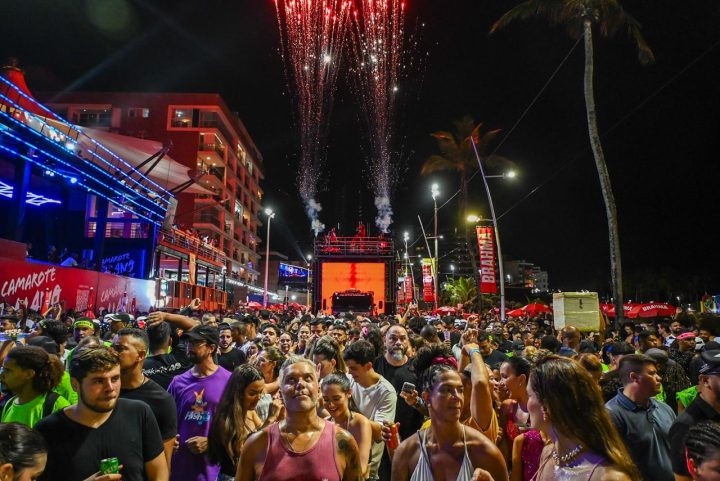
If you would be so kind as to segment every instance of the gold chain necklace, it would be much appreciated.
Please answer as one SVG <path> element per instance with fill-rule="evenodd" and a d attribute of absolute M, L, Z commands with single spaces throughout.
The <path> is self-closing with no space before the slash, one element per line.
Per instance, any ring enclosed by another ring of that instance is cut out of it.
<path fill-rule="evenodd" d="M 305 444 L 305 449 L 301 451 L 296 451 L 292 445 L 292 442 L 290 441 L 288 433 L 283 433 L 282 429 L 278 426 L 280 434 L 282 436 L 291 452 L 295 454 L 301 454 L 307 451 L 307 445 L 311 443 L 314 438 L 315 434 L 320 431 L 310 431 L 310 436 L 308 440 Z M 302 434 L 308 434 L 306 433 L 299 433 L 295 439 Z"/>

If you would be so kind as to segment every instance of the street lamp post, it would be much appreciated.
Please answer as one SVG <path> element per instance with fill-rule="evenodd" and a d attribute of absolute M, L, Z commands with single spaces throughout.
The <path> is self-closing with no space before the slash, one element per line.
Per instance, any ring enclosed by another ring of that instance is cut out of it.
<path fill-rule="evenodd" d="M 431 188 L 431 193 L 434 206 L 434 244 L 435 256 L 433 268 L 434 280 L 434 305 L 436 311 L 438 307 L 438 267 L 438 225 L 437 212 L 438 212 L 436 199 L 439 195 L 439 189 L 438 184 L 433 184 Z"/>
<path fill-rule="evenodd" d="M 265 213 L 267 216 L 267 224 L 266 247 L 265 265 L 264 274 L 263 304 L 263 307 L 267 307 L 268 297 L 268 283 L 269 261 L 269 250 L 270 228 L 271 220 L 275 215 L 274 211 L 270 208 L 266 208 Z"/>
<path fill-rule="evenodd" d="M 307 290 L 307 303 L 308 309 L 313 309 L 311 308 L 310 287 L 310 276 L 312 269 L 312 267 L 311 262 L 313 257 L 311 253 L 306 256 L 306 260 L 308 267 L 308 273 L 306 286 Z"/>
<path fill-rule="evenodd" d="M 500 177 L 514 178 L 516 174 L 512 171 L 506 174 L 486 176 L 484 170 L 474 139 L 471 135 L 471 141 L 485 188 L 491 213 L 495 236 L 496 246 L 497 244 L 500 291 L 500 318 L 504 323 L 505 317 L 505 281 L 500 239 L 496 215 L 487 179 Z"/>
<path fill-rule="evenodd" d="M 412 297 L 411 302 L 415 302 L 415 283 L 414 276 L 413 265 L 409 258 L 408 249 L 409 233 L 404 231 L 404 237 L 403 237 L 405 248 L 405 257 L 404 255 L 406 261 L 409 266 L 411 277 L 412 293 Z"/>

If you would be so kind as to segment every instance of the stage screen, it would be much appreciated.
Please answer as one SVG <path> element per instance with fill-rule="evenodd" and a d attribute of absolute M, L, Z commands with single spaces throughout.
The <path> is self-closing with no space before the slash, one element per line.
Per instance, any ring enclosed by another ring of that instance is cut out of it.
<path fill-rule="evenodd" d="M 384 312 L 386 303 L 385 294 L 386 268 L 385 263 L 352 263 L 326 262 L 322 264 L 322 292 L 321 305 L 325 306 L 324 313 L 330 313 L 332 309 L 332 297 L 333 293 L 350 289 L 356 289 L 362 291 L 370 291 L 374 293 L 374 304 L 379 312 Z"/>

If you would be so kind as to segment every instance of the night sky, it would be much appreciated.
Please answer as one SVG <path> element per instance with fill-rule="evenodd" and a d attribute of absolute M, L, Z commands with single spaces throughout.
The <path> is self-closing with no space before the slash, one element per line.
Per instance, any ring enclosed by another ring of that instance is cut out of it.
<path fill-rule="evenodd" d="M 663 300 L 680 295 L 691 301 L 699 294 L 720 292 L 718 242 L 720 119 L 720 82 L 716 79 L 720 60 L 720 4 L 715 0 L 672 2 L 665 0 L 627 0 L 624 7 L 643 24 L 643 32 L 657 59 L 653 66 L 640 66 L 633 43 L 622 34 L 611 40 L 596 38 L 596 95 L 599 125 L 618 206 L 622 252 L 629 299 Z M 264 157 L 266 203 L 279 212 L 272 224 L 273 245 L 295 257 L 310 251 L 311 233 L 295 187 L 297 134 L 281 62 L 274 4 L 268 1 L 124 0 L 28 0 L 4 3 L 0 57 L 18 56 L 32 90 L 182 91 L 219 92 L 243 120 Z M 452 121 L 467 114 L 491 127 L 509 132 L 575 43 L 564 31 L 537 20 L 514 25 L 491 37 L 488 29 L 503 12 L 520 2 L 503 0 L 409 0 L 408 27 L 421 33 L 419 56 L 428 55 L 424 65 L 404 86 L 398 121 L 399 180 L 394 197 L 396 239 L 409 229 L 414 240 L 419 235 L 418 214 L 431 226 L 432 202 L 429 192 L 432 181 L 440 183 L 442 204 L 457 188 L 457 179 L 451 175 L 420 177 L 420 165 L 436 149 L 429 132 L 452 129 Z M 500 221 L 504 255 L 537 263 L 549 272 L 551 288 L 609 291 L 607 225 L 597 173 L 588 143 L 583 95 L 583 50 L 581 41 L 534 105 L 496 152 L 515 162 L 520 176 L 513 181 L 493 179 L 491 187 Z M 362 141 L 357 104 L 342 78 L 331 120 L 329 153 L 321 200 L 325 225 L 340 225 L 340 232 L 350 235 L 359 219 L 372 224 L 375 212 L 361 149 Z M 489 216 L 482 183 L 477 177 L 471 184 L 471 202 L 477 212 Z M 441 209 L 441 230 L 450 232 L 458 221 L 457 204 L 454 200 Z"/>

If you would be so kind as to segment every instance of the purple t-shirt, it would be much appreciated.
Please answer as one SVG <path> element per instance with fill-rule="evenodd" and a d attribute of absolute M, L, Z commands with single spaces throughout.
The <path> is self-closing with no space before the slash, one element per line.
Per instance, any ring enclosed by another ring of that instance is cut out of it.
<path fill-rule="evenodd" d="M 175 400 L 178 419 L 179 448 L 172 458 L 171 481 L 215 481 L 221 467 L 208 463 L 206 456 L 193 454 L 184 444 L 187 439 L 196 436 L 208 437 L 212 414 L 217 406 L 231 373 L 218 365 L 216 372 L 204 378 L 199 378 L 193 375 L 191 370 L 175 377 L 167 389 Z"/>

